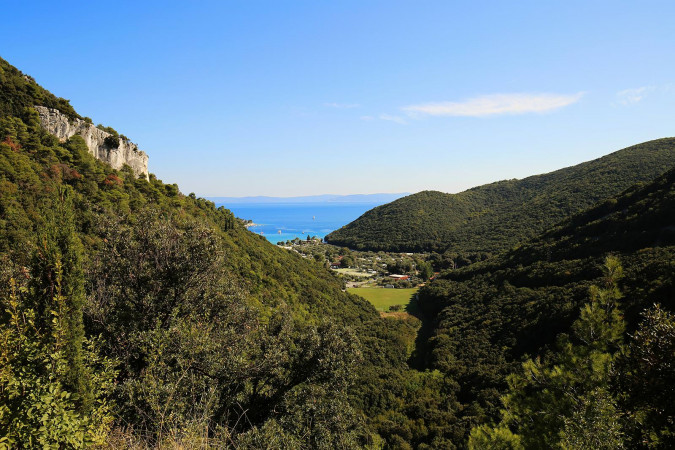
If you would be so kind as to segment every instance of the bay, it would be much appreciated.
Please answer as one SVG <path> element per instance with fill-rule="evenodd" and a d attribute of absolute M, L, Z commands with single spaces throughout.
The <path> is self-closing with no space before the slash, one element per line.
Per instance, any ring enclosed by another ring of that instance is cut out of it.
<path fill-rule="evenodd" d="M 252 221 L 255 225 L 249 227 L 250 231 L 265 236 L 267 240 L 275 244 L 280 241 L 292 240 L 298 238 L 305 240 L 309 236 L 322 238 L 331 232 L 358 218 L 367 211 L 382 204 L 383 202 L 366 203 L 332 202 L 298 203 L 217 203 L 217 206 L 223 206 L 229 209 L 239 218 Z"/>

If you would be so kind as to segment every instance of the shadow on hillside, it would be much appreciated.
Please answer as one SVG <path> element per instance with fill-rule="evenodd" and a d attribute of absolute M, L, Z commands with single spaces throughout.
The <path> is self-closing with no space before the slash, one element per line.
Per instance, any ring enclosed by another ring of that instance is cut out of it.
<path fill-rule="evenodd" d="M 418 297 L 419 294 L 415 292 L 404 310 L 411 315 L 417 318 L 422 322 L 417 334 L 415 341 L 415 347 L 408 361 L 408 364 L 412 369 L 423 370 L 428 367 L 429 359 L 427 348 L 427 343 L 433 332 L 433 322 L 430 317 L 424 314 L 419 306 Z"/>

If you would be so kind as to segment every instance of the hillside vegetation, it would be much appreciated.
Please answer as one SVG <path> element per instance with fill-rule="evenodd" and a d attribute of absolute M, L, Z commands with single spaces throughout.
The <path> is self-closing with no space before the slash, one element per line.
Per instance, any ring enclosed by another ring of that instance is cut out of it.
<path fill-rule="evenodd" d="M 343 281 L 316 261 L 269 244 L 263 237 L 248 232 L 228 210 L 155 178 L 135 177 L 130 167 L 116 170 L 92 157 L 82 138 L 75 136 L 62 143 L 42 129 L 34 105 L 49 105 L 77 118 L 67 101 L 56 97 L 0 59 L 0 433 L 0 448 L 228 448 L 243 449 L 622 448 L 674 448 L 674 412 L 675 304 L 675 171 L 631 188 L 549 228 L 543 234 L 493 258 L 459 269 L 447 270 L 418 291 L 418 301 L 403 314 L 383 319 L 368 301 L 343 291 Z M 624 185 L 633 176 L 618 160 L 657 171 L 674 144 L 668 139 L 645 144 L 587 164 L 580 185 L 593 187 L 588 167 L 603 187 Z M 485 206 L 506 192 L 534 194 L 521 183 L 538 181 L 549 199 L 558 194 L 542 179 L 564 172 L 571 188 L 574 169 L 474 190 Z M 493 250 L 514 246 L 506 227 L 493 234 Z M 657 163 L 640 158 L 649 152 Z"/>
<path fill-rule="evenodd" d="M 357 379 L 365 377 L 365 368 L 377 364 L 396 374 L 404 373 L 409 343 L 387 338 L 408 333 L 409 325 L 381 320 L 369 302 L 343 291 L 343 282 L 323 266 L 275 246 L 241 226 L 230 212 L 194 195 L 183 195 L 175 184 L 165 184 L 154 176 L 137 178 L 129 168 L 118 171 L 92 157 L 80 136 L 61 142 L 44 131 L 32 105 L 47 105 L 77 117 L 67 101 L 53 96 L 9 64 L 0 59 L 0 327 L 0 447 L 54 446 L 71 448 L 106 442 L 114 446 L 208 445 L 259 448 L 262 442 L 281 448 L 357 448 L 379 438 L 364 420 L 364 402 L 352 394 Z"/>
<path fill-rule="evenodd" d="M 519 372 L 520 361 L 527 355 L 545 355 L 560 348 L 555 344 L 562 334 L 570 334 L 584 304 L 588 304 L 590 285 L 604 286 L 603 261 L 608 254 L 614 256 L 623 267 L 623 277 L 615 281 L 621 294 L 616 302 L 631 334 L 637 328 L 641 313 L 656 302 L 670 312 L 675 308 L 675 170 L 671 170 L 650 184 L 634 187 L 621 194 L 567 220 L 535 239 L 506 254 L 465 268 L 446 272 L 420 291 L 420 307 L 433 318 L 434 331 L 426 349 L 427 364 L 459 383 L 458 397 L 468 406 L 464 418 L 474 423 L 497 417 L 503 405 L 500 396 L 506 391 L 508 374 Z M 644 440 L 650 429 L 632 430 Z M 651 398 L 642 400 L 647 403 L 656 401 Z M 668 409 L 671 419 L 674 411 Z"/>
<path fill-rule="evenodd" d="M 568 216 L 581 211 L 608 197 L 616 195 L 636 183 L 649 181 L 672 167 L 675 162 L 675 137 L 651 141 L 630 147 L 594 160 L 546 174 L 533 176 L 520 180 L 507 180 L 473 188 L 458 194 L 448 194 L 435 191 L 424 191 L 372 209 L 354 221 L 326 236 L 326 242 L 359 250 L 410 252 L 428 251 L 443 252 L 470 256 L 483 253 L 492 254 L 509 249 L 518 243 L 533 237 Z"/>

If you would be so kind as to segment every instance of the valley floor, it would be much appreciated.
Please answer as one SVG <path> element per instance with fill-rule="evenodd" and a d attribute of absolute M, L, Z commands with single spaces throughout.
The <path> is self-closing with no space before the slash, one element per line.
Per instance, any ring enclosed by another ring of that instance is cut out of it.
<path fill-rule="evenodd" d="M 363 297 L 376 307 L 377 311 L 403 310 L 407 310 L 417 293 L 418 288 L 397 289 L 377 288 L 365 287 L 367 288 L 354 288 L 348 289 L 348 292 Z"/>

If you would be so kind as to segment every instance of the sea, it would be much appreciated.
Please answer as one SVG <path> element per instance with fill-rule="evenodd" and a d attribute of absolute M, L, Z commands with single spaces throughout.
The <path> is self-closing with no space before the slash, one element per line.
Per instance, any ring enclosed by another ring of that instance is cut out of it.
<path fill-rule="evenodd" d="M 275 244 L 281 241 L 293 240 L 297 237 L 304 240 L 309 236 L 323 238 L 331 232 L 353 221 L 369 210 L 383 203 L 370 203 L 329 202 L 311 203 L 245 203 L 229 204 L 216 202 L 217 206 L 224 206 L 229 209 L 239 218 L 252 221 L 254 225 L 247 228 L 252 232 L 263 235 L 269 241 Z"/>

